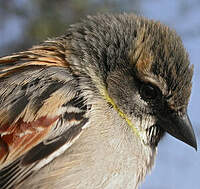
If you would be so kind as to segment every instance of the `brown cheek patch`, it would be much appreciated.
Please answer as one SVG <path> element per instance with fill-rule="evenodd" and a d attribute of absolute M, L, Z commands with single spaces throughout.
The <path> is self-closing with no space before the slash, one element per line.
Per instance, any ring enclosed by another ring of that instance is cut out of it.
<path fill-rule="evenodd" d="M 136 68 L 139 74 L 145 74 L 145 75 L 150 72 L 151 66 L 152 66 L 153 58 L 153 57 L 150 53 L 142 52 L 136 64 Z"/>
<path fill-rule="evenodd" d="M 133 41 L 135 48 L 131 51 L 129 55 L 131 63 L 136 66 L 136 71 L 137 69 L 139 76 L 140 74 L 145 75 L 143 74 L 147 75 L 150 71 L 154 58 L 149 46 L 148 43 L 150 43 L 150 39 L 148 36 L 144 36 L 146 35 L 145 32 L 146 31 L 145 28 L 142 28 L 139 32 L 140 34 L 136 40 L 134 41 Z"/>
<path fill-rule="evenodd" d="M 58 117 L 52 118 L 42 117 L 34 121 L 27 123 L 20 119 L 14 124 L 8 127 L 9 126 L 3 126 L 0 131 L 1 135 L 0 140 L 0 163 L 1 163 L 5 160 L 8 162 L 13 160 L 14 159 L 18 158 L 18 157 L 26 152 L 41 141 L 46 135 L 51 128 L 52 124 L 60 117 L 56 116 Z M 7 128 L 7 130 L 4 129 Z"/>

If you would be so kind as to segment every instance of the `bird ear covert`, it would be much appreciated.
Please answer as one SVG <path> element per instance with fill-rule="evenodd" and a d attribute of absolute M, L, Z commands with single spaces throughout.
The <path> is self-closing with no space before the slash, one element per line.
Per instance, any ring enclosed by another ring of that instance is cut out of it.
<path fill-rule="evenodd" d="M 93 189 L 97 188 L 106 189 L 120 188 L 129 189 L 137 189 L 139 185 L 153 166 L 157 150 L 157 145 L 166 132 L 197 149 L 197 145 L 193 129 L 187 114 L 187 107 L 192 88 L 191 82 L 193 71 L 189 62 L 187 53 L 180 38 L 175 32 L 161 23 L 131 14 L 101 14 L 94 16 L 88 16 L 79 23 L 69 26 L 66 32 L 61 36 L 47 40 L 27 50 L 0 58 L 0 189 L 21 188 L 25 189 L 34 188 L 68 189 L 75 188 Z"/>

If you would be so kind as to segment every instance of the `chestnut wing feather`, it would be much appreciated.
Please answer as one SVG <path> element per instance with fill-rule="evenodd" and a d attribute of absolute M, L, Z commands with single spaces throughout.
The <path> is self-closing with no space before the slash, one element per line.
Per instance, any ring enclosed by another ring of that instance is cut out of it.
<path fill-rule="evenodd" d="M 85 127 L 89 119 L 85 116 L 87 108 L 84 100 L 80 95 L 78 88 L 78 82 L 73 76 L 67 67 L 58 65 L 52 65 L 48 66 L 49 62 L 45 65 L 39 61 L 37 63 L 37 58 L 30 62 L 32 64 L 25 63 L 21 66 L 16 66 L 21 59 L 14 57 L 0 58 L 1 69 L 0 76 L 0 188 L 12 188 L 23 181 L 27 177 L 39 169 L 64 152 L 80 135 Z"/>

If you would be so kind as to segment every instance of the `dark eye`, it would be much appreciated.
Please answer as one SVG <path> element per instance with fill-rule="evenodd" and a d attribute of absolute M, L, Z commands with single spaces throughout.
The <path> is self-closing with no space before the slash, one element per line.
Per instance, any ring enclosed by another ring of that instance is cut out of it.
<path fill-rule="evenodd" d="M 156 99 L 156 98 L 158 95 L 158 89 L 152 85 L 150 84 L 142 84 L 141 88 L 140 89 L 140 93 L 141 97 L 145 100 L 149 100 Z"/>

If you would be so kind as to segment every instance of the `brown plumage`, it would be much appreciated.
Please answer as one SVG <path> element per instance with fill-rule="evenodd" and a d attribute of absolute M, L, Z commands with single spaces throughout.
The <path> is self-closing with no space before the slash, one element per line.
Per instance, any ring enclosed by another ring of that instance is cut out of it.
<path fill-rule="evenodd" d="M 196 148 L 196 142 L 193 130 L 187 115 L 187 107 L 191 90 L 191 81 L 193 70 L 189 65 L 188 56 L 177 34 L 158 22 L 151 21 L 137 16 L 123 14 L 125 15 L 101 15 L 88 18 L 82 22 L 71 26 L 63 36 L 46 41 L 28 50 L 0 58 L 0 188 L 71 188 L 127 188 L 136 188 L 151 168 L 153 164 L 156 152 L 156 147 L 160 139 L 166 131 L 186 143 Z"/>

